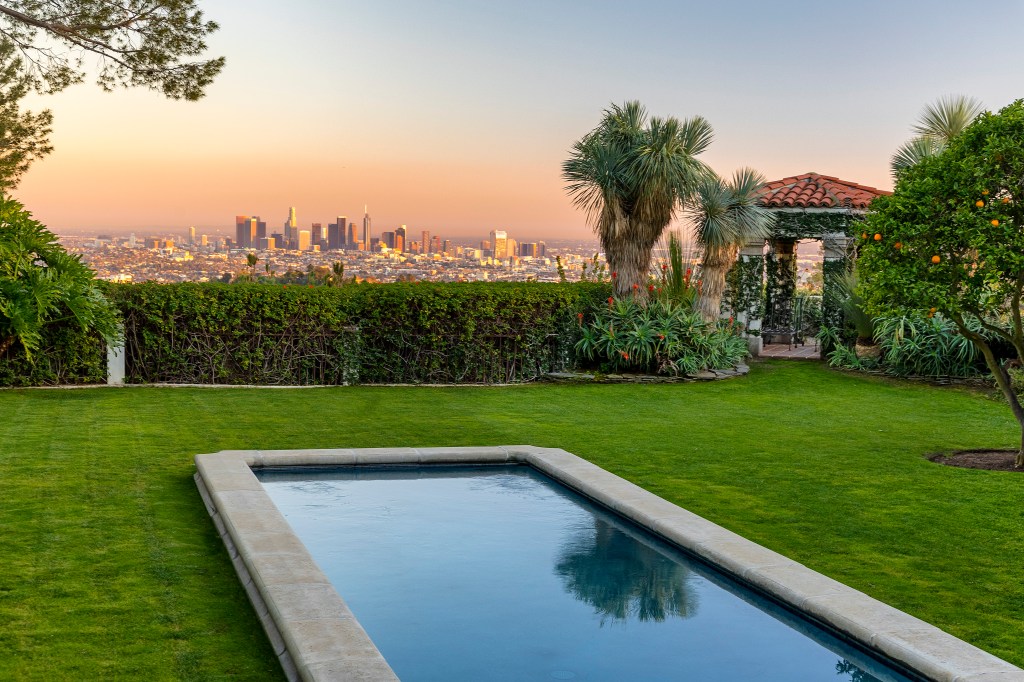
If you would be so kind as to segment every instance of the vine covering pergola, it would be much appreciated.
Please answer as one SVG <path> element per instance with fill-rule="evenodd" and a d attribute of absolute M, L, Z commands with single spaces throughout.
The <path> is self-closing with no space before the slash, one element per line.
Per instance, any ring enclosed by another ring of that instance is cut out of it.
<path fill-rule="evenodd" d="M 797 278 L 797 241 L 809 239 L 820 240 L 823 245 L 823 275 L 822 324 L 841 328 L 843 322 L 842 303 L 837 278 L 852 268 L 853 254 L 851 246 L 873 198 L 890 192 L 815 173 L 806 173 L 765 183 L 758 203 L 775 214 L 776 222 L 768 242 L 769 248 L 766 255 L 764 240 L 751 243 L 742 247 L 733 278 L 732 307 L 735 315 L 755 334 L 792 340 L 793 308 Z"/>

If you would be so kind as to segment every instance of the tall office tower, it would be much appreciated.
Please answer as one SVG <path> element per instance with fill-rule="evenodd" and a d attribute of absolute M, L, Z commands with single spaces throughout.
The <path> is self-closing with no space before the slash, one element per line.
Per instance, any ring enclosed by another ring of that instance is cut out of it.
<path fill-rule="evenodd" d="M 238 248 L 251 248 L 255 246 L 256 225 L 257 220 L 248 216 L 236 216 L 236 223 L 235 246 Z"/>
<path fill-rule="evenodd" d="M 129 247 L 133 249 L 136 248 L 137 244 L 137 239 L 136 235 L 133 231 L 130 235 L 129 240 Z"/>
<path fill-rule="evenodd" d="M 259 219 L 259 215 L 255 217 L 256 223 L 256 237 L 257 241 L 261 239 L 265 239 L 267 236 L 267 222 Z"/>
<path fill-rule="evenodd" d="M 489 234 L 493 247 L 494 252 L 493 257 L 498 260 L 502 260 L 509 257 L 508 248 L 508 240 L 506 231 L 498 230 L 492 230 Z"/>
<path fill-rule="evenodd" d="M 506 257 L 510 259 L 515 258 L 518 254 L 518 242 L 511 238 L 507 240 L 506 253 Z"/>
<path fill-rule="evenodd" d="M 434 236 L 432 240 L 431 253 L 441 253 L 441 241 L 439 236 Z"/>
<path fill-rule="evenodd" d="M 296 211 L 295 207 L 290 207 L 288 219 L 284 222 L 284 230 L 285 244 L 283 248 L 288 249 L 293 249 L 297 248 L 297 242 L 298 236 Z"/>
<path fill-rule="evenodd" d="M 406 247 L 407 229 L 405 225 L 402 225 L 395 229 L 395 250 L 401 253 L 406 251 Z"/>
<path fill-rule="evenodd" d="M 392 231 L 385 231 L 381 233 L 380 240 L 382 244 L 390 249 L 395 249 L 396 239 L 396 233 Z"/>
<path fill-rule="evenodd" d="M 368 248 L 366 248 L 367 251 L 376 252 L 380 251 L 381 242 L 380 238 L 376 237 L 371 237 L 370 243 Z"/>
<path fill-rule="evenodd" d="M 364 249 L 369 250 L 372 235 L 371 224 L 371 219 L 368 213 L 368 209 L 364 204 L 364 214 L 362 230 L 362 241 L 364 245 Z"/>
<path fill-rule="evenodd" d="M 311 230 L 311 244 L 319 244 L 324 238 L 323 229 L 321 223 L 312 223 Z"/>
<path fill-rule="evenodd" d="M 330 250 L 336 250 L 340 248 L 343 242 L 343 230 L 339 230 L 339 223 L 329 223 L 327 231 L 327 248 Z"/>
<path fill-rule="evenodd" d="M 421 239 L 420 243 L 421 247 L 421 253 L 425 254 L 430 252 L 430 231 L 424 230 L 421 234 Z"/>
<path fill-rule="evenodd" d="M 200 237 L 200 245 L 206 248 L 209 244 L 209 240 L 208 235 L 204 234 L 203 233 Z M 134 234 L 133 236 L 133 242 L 134 240 Z"/>
<path fill-rule="evenodd" d="M 546 245 L 544 241 L 537 242 L 537 251 L 536 255 L 539 257 L 546 257 Z"/>
<path fill-rule="evenodd" d="M 350 222 L 347 227 L 347 236 L 345 244 L 345 248 L 348 250 L 357 250 L 356 245 L 359 240 L 355 222 Z"/>
<path fill-rule="evenodd" d="M 297 233 L 297 249 L 300 251 L 307 251 L 311 250 L 311 232 L 308 230 L 299 230 Z"/>
<path fill-rule="evenodd" d="M 189 229 L 188 243 L 190 246 L 194 246 L 196 241 L 196 230 L 194 226 L 190 226 Z"/>
<path fill-rule="evenodd" d="M 537 243 L 525 242 L 519 244 L 519 253 L 520 257 L 535 257 L 537 254 Z"/>
<path fill-rule="evenodd" d="M 348 221 L 347 216 L 338 216 L 336 223 L 338 227 L 338 245 L 334 248 L 341 249 L 345 248 L 347 241 L 347 229 Z"/>
<path fill-rule="evenodd" d="M 450 240 L 446 239 L 443 242 L 442 249 L 442 253 L 447 254 L 451 253 L 450 252 L 451 244 Z"/>

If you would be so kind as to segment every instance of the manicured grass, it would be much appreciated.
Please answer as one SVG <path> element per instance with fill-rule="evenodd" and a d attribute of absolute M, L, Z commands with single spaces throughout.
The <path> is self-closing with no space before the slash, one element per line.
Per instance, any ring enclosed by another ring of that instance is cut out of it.
<path fill-rule="evenodd" d="M 707 518 L 929 622 L 1019 665 L 1024 665 L 1024 584 L 1019 573 L 1024 550 L 1024 475 L 945 468 L 926 461 L 924 454 L 956 448 L 1012 447 L 1019 437 L 1007 406 L 975 393 L 834 373 L 814 363 L 758 363 L 747 378 L 709 384 L 420 388 L 370 387 L 292 390 L 131 388 L 117 389 L 0 391 L 0 480 L 4 484 L 0 515 L 0 648 L 0 679 L 273 679 L 281 674 L 194 488 L 192 455 L 224 449 L 529 444 L 567 449 Z"/>

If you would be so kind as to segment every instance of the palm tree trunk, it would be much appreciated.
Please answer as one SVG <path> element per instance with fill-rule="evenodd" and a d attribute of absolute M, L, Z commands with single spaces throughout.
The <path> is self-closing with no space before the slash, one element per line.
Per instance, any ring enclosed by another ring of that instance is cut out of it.
<path fill-rule="evenodd" d="M 721 313 L 721 303 L 726 286 L 726 281 L 728 273 L 736 261 L 739 246 L 733 245 L 718 247 L 707 247 L 702 261 L 701 272 L 701 280 L 697 306 L 705 321 L 713 324 L 719 320 Z"/>
<path fill-rule="evenodd" d="M 613 278 L 614 294 L 617 298 L 633 296 L 645 301 L 648 297 L 648 284 L 651 255 L 655 240 L 637 238 L 625 239 L 620 238 L 601 243 Z"/>

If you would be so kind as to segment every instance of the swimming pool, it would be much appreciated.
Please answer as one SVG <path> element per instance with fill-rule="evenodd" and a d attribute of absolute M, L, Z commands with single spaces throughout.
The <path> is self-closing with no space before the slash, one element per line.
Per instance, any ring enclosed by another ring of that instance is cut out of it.
<path fill-rule="evenodd" d="M 914 678 L 952 682 L 1024 682 L 1024 671 L 932 626 L 699 517 L 563 450 L 528 446 L 495 446 L 487 447 L 230 451 L 196 456 L 196 485 L 289 680 L 396 680 L 397 676 L 270 497 L 253 472 L 269 467 L 485 464 L 526 464 L 616 515 L 586 523 L 559 546 L 566 560 L 555 564 L 562 592 L 579 592 L 578 602 L 592 616 L 604 601 L 590 593 L 578 557 L 600 552 L 608 543 L 598 538 L 630 527 L 618 518 L 627 519 L 657 536 L 643 563 L 659 565 L 666 549 L 698 558 L 696 565 L 676 570 L 687 586 L 713 579 L 699 567 L 706 564 L 727 577 L 718 582 L 732 582 L 754 591 L 747 601 L 784 605 L 766 616 L 773 620 L 788 620 L 800 630 L 808 620 L 822 625 L 839 640 L 853 645 L 853 656 L 862 650 L 891 662 Z M 664 606 L 690 604 L 681 596 L 662 601 L 665 618 L 693 623 L 689 608 Z M 548 668 L 549 679 L 573 679 L 573 668 Z M 606 608 L 604 628 L 619 628 L 617 612 Z M 721 634 L 728 646 L 741 647 L 728 629 Z M 834 667 L 823 679 L 843 679 L 844 671 Z M 836 652 L 834 664 L 859 663 Z M 698 590 L 696 612 L 703 612 L 706 598 Z M 639 601 L 628 602 L 626 612 L 639 614 Z M 389 568 L 377 563 L 379 572 Z"/>
<path fill-rule="evenodd" d="M 634 525 L 525 466 L 441 467 L 300 470 L 270 469 L 256 473 L 267 492 L 344 599 L 399 678 L 407 682 L 506 681 L 568 679 L 614 682 L 623 680 L 814 681 L 905 682 L 909 679 L 806 621 L 793 628 L 795 616 Z"/>

